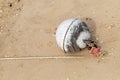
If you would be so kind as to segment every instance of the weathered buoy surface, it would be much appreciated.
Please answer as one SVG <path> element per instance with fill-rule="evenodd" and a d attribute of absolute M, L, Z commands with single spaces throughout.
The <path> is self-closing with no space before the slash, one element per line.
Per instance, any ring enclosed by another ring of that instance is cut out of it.
<path fill-rule="evenodd" d="M 74 19 L 69 19 L 62 22 L 58 27 L 56 31 L 56 40 L 59 47 L 65 52 L 74 52 L 79 51 L 84 48 L 86 47 L 86 45 L 85 41 L 90 39 L 90 33 L 88 28 L 85 22 L 84 22 L 80 19 L 76 19 L 76 18 Z"/>

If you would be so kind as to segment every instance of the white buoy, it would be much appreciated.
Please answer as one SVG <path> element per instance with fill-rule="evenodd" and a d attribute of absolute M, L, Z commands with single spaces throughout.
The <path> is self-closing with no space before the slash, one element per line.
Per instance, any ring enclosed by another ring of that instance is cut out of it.
<path fill-rule="evenodd" d="M 86 43 L 83 41 L 89 40 L 90 38 L 90 33 L 88 28 L 86 24 L 82 20 L 78 19 L 70 19 L 63 21 L 58 27 L 56 33 L 56 40 L 58 45 L 65 53 L 68 52 L 74 52 L 79 51 L 84 48 L 86 47 Z"/>

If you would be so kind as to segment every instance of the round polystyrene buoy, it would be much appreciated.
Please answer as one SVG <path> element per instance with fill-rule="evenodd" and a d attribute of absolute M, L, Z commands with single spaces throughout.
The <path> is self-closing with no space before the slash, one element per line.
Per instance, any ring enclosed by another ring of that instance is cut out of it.
<path fill-rule="evenodd" d="M 74 52 L 79 51 L 84 48 L 86 47 L 86 45 L 85 41 L 90 39 L 90 33 L 88 28 L 85 22 L 84 22 L 80 19 L 76 19 L 77 18 L 73 19 L 69 19 L 62 22 L 58 27 L 56 31 L 56 40 L 58 45 L 65 53 L 68 52 Z"/>

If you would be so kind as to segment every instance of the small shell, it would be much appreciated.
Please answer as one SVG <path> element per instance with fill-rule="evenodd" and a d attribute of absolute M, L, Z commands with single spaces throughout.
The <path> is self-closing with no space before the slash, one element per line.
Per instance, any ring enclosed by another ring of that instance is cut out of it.
<path fill-rule="evenodd" d="M 78 19 L 69 19 L 64 21 L 58 26 L 58 27 L 56 31 L 56 40 L 59 47 L 63 50 L 65 51 L 63 52 L 75 52 L 81 50 L 81 49 L 86 47 L 86 42 L 85 44 L 83 40 L 87 40 L 91 37 L 90 36 L 89 30 L 86 24 L 82 20 Z"/>

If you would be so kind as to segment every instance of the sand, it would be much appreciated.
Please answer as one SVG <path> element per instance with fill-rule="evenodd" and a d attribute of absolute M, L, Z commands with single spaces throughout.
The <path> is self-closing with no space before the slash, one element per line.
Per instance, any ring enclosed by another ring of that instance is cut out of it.
<path fill-rule="evenodd" d="M 120 31 L 119 33 L 120 27 L 120 11 L 119 0 L 99 0 L 101 1 L 95 0 L 0 0 L 0 56 L 1 58 L 8 57 L 21 57 L 38 56 L 36 57 L 43 56 L 62 56 L 66 57 L 73 56 L 78 56 L 81 58 L 77 59 L 42 59 L 14 60 L 0 60 L 0 80 L 49 80 L 89 80 L 119 80 L 120 69 L 119 68 L 120 64 L 119 60 L 120 60 L 119 50 L 120 38 Z M 97 57 L 97 58 L 90 54 L 88 50 L 84 50 L 80 52 L 73 54 L 66 54 L 57 46 L 55 38 L 55 33 L 56 29 L 60 23 L 64 20 L 70 18 L 80 18 L 86 22 L 90 29 L 92 33 L 96 38 L 98 42 L 102 49 L 108 52 L 108 55 L 107 55 L 103 57 Z"/>

